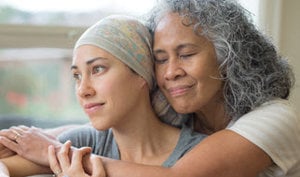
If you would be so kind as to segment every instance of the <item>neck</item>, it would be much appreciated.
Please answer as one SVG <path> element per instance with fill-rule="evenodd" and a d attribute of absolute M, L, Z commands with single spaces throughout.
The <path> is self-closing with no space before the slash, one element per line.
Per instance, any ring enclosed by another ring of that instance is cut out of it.
<path fill-rule="evenodd" d="M 114 127 L 112 128 L 116 141 L 118 145 L 121 158 L 123 160 L 139 163 L 149 164 L 154 165 L 161 165 L 167 158 L 176 146 L 179 135 L 179 130 L 175 128 L 165 124 L 161 122 L 154 112 L 151 106 L 149 100 L 149 104 L 142 103 L 134 109 L 121 125 L 118 127 Z"/>
<path fill-rule="evenodd" d="M 208 106 L 202 107 L 204 108 L 197 112 L 196 111 L 194 120 L 195 122 L 195 130 L 202 133 L 209 134 L 209 135 L 226 128 L 230 121 L 230 119 L 226 114 L 224 104 L 223 102 L 218 101 L 213 103 Z"/>

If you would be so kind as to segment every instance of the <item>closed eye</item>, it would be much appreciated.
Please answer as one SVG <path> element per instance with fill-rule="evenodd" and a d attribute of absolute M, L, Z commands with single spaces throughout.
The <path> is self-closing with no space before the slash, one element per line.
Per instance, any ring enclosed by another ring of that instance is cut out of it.
<path fill-rule="evenodd" d="M 162 64 L 166 63 L 168 59 L 166 58 L 157 59 L 155 58 L 154 60 L 156 64 Z"/>
<path fill-rule="evenodd" d="M 181 58 L 179 59 L 189 59 L 187 58 L 191 57 L 195 55 L 195 53 L 190 53 L 192 54 L 186 54 L 178 56 Z"/>

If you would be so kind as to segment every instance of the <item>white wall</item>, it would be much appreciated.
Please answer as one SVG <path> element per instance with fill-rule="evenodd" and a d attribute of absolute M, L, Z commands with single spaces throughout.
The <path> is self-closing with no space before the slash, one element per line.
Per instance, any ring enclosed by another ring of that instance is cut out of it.
<path fill-rule="evenodd" d="M 300 110 L 300 1 L 298 0 L 282 0 L 282 10 L 281 29 L 279 41 L 280 45 L 280 49 L 283 55 L 287 56 L 293 67 L 296 78 L 296 82 L 292 95 L 292 100 L 295 104 L 297 110 Z"/>
<path fill-rule="evenodd" d="M 261 29 L 271 36 L 279 50 L 281 54 L 285 57 L 287 57 L 293 68 L 295 75 L 296 79 L 296 83 L 292 91 L 291 100 L 294 104 L 296 109 L 300 111 L 300 59 L 300 0 L 261 0 L 260 2 L 259 17 L 259 25 Z"/>

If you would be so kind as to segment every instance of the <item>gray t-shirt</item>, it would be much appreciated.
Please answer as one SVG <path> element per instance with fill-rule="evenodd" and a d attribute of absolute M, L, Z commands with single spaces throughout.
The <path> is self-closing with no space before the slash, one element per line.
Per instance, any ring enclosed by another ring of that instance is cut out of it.
<path fill-rule="evenodd" d="M 59 138 L 60 142 L 64 143 L 68 140 L 71 140 L 73 146 L 78 148 L 87 146 L 92 148 L 92 153 L 95 154 L 115 159 L 120 159 L 120 156 L 117 144 L 114 138 L 112 130 L 110 129 L 106 131 L 99 131 L 90 126 L 85 126 L 80 128 L 68 131 L 62 134 Z M 205 135 L 191 131 L 193 130 L 187 126 L 183 126 L 181 129 L 180 137 L 174 150 L 168 158 L 162 165 L 162 166 L 166 167 L 170 167 L 174 165 L 182 156 L 190 150 L 203 139 L 207 135 Z"/>

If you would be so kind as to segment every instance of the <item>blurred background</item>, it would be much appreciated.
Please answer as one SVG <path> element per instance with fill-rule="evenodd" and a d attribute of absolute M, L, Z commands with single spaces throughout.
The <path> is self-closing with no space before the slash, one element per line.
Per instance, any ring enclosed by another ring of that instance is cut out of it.
<path fill-rule="evenodd" d="M 83 123 L 89 121 L 80 108 L 76 100 L 74 92 L 74 85 L 70 73 L 70 66 L 72 55 L 72 48 L 76 40 L 86 28 L 105 16 L 112 14 L 125 14 L 139 16 L 151 9 L 156 0 L 129 0 L 125 1 L 119 0 L 87 0 L 81 1 L 59 0 L 0 0 L 0 129 L 20 124 L 31 125 L 42 127 L 51 127 L 67 123 Z M 240 0 L 243 6 L 249 10 L 252 14 L 253 20 L 257 26 L 272 38 L 282 55 L 286 57 L 293 66 L 296 75 L 296 79 L 300 78 L 300 60 L 299 48 L 300 35 L 299 31 L 300 25 L 300 0 Z M 292 94 L 292 100 L 296 108 L 300 108 L 300 93 L 299 84 L 297 81 Z"/>

